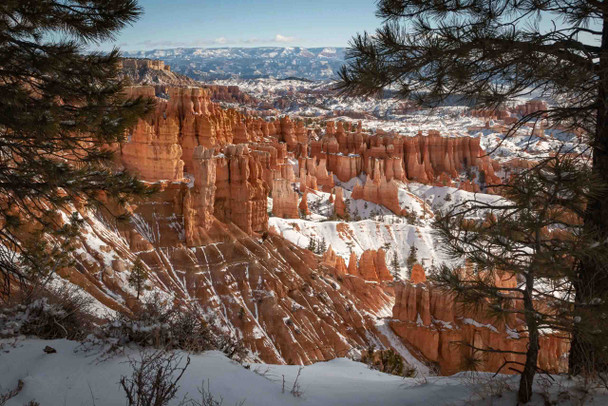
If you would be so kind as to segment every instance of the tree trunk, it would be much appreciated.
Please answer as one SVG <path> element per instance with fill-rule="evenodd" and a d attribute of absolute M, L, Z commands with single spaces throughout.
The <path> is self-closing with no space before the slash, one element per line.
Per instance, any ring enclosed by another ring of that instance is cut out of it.
<path fill-rule="evenodd" d="M 532 297 L 532 293 L 534 278 L 529 272 L 526 276 L 526 290 L 524 294 L 524 308 L 526 312 L 526 320 L 528 331 L 528 348 L 524 368 L 521 374 L 520 383 L 518 393 L 518 403 L 523 404 L 528 403 L 532 396 L 532 389 L 534 377 L 536 373 L 539 349 L 539 334 L 537 326 L 537 320 Z"/>
<path fill-rule="evenodd" d="M 574 313 L 582 319 L 576 324 L 572 335 L 571 348 L 569 358 L 569 369 L 571 374 L 602 372 L 608 371 L 608 357 L 600 356 L 604 351 L 598 346 L 608 340 L 608 334 L 604 331 L 598 332 L 605 338 L 591 339 L 587 333 L 591 328 L 596 329 L 597 315 L 592 310 L 583 308 L 597 298 L 605 297 L 608 290 L 608 264 L 593 258 L 588 258 L 582 261 L 574 282 L 574 287 L 576 292 L 575 305 L 578 310 Z M 597 125 L 595 137 L 592 141 L 593 153 L 592 169 L 595 176 L 602 181 L 603 185 L 608 186 L 608 16 L 604 16 L 600 57 L 598 99 Z M 598 242 L 606 242 L 608 238 L 608 193 L 602 190 L 598 197 L 589 201 L 586 210 L 584 218 L 584 227 L 586 232 L 594 236 Z"/>

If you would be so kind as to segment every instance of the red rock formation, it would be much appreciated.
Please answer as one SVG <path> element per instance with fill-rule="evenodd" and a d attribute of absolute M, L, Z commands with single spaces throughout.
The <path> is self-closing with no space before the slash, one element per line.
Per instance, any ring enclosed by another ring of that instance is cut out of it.
<path fill-rule="evenodd" d="M 513 111 L 521 116 L 525 116 L 534 113 L 538 111 L 546 111 L 548 107 L 546 102 L 539 100 L 529 100 L 523 104 L 515 107 Z"/>
<path fill-rule="evenodd" d="M 246 93 L 243 93 L 238 86 L 205 85 L 205 88 L 209 90 L 211 99 L 215 101 L 244 104 L 253 104 L 257 102 L 255 98 Z"/>
<path fill-rule="evenodd" d="M 214 214 L 217 219 L 225 223 L 232 222 L 237 225 L 249 235 L 254 231 L 262 231 L 267 229 L 267 199 L 269 188 L 262 178 L 262 170 L 260 164 L 250 152 L 247 146 L 243 144 L 226 146 L 222 155 L 216 157 L 216 188 Z"/>
<path fill-rule="evenodd" d="M 384 250 L 364 252 L 359 262 L 352 252 L 348 264 L 329 247 L 322 260 L 271 232 L 260 238 L 256 233 L 267 229 L 267 197 L 272 188 L 275 216 L 298 218 L 298 194 L 292 185 L 297 180 L 290 162 L 299 158 L 298 180 L 304 193 L 300 207 L 306 212 L 306 188 L 330 190 L 334 187 L 334 175 L 345 181 L 366 172 L 367 183 L 356 187 L 352 194 L 400 212 L 396 182 L 413 179 L 431 182 L 449 180 L 460 170 L 474 165 L 491 175 L 494 166 L 481 156 L 478 139 L 445 139 L 436 135 L 407 138 L 381 133 L 370 135 L 343 123 L 329 123 L 323 140 L 309 142 L 309 134 L 302 122 L 285 117 L 278 121 L 266 121 L 232 110 L 225 110 L 210 101 L 211 90 L 194 88 L 165 88 L 169 100 L 158 100 L 158 109 L 129 132 L 129 139 L 121 148 L 121 160 L 127 168 L 160 185 L 160 192 L 148 200 L 137 202 L 132 222 L 111 230 L 93 216 L 82 213 L 87 223 L 73 267 L 59 271 L 110 308 L 129 314 L 136 301 L 124 283 L 127 271 L 136 257 L 141 257 L 149 271 L 151 286 L 182 304 L 196 302 L 224 328 L 239 332 L 246 346 L 268 363 L 306 363 L 333 358 L 376 341 L 373 317 L 391 302 L 391 288 L 377 282 L 393 280 L 387 269 Z M 430 359 L 439 362 L 445 371 L 453 370 L 460 356 L 443 347 L 454 337 L 485 345 L 505 345 L 504 332 L 466 323 L 448 296 L 433 293 L 431 286 L 400 289 L 395 305 L 393 329 Z M 563 342 L 543 337 L 543 351 L 552 351 L 551 355 L 541 355 L 541 365 L 557 371 L 563 350 Z M 337 215 L 347 215 L 342 188 L 336 188 L 334 206 Z M 144 87 L 128 89 L 126 94 L 153 96 L 160 88 Z M 424 282 L 424 270 L 412 272 L 413 281 Z M 436 320 L 445 320 L 455 327 L 451 330 Z M 492 359 L 484 361 L 488 368 L 496 361 Z"/>
<path fill-rule="evenodd" d="M 362 133 L 359 127 L 355 132 L 350 132 L 348 126 L 344 127 L 340 122 L 335 129 L 333 123 L 328 123 L 324 139 L 311 142 L 311 156 L 320 159 L 326 159 L 328 171 L 334 173 L 340 181 L 345 182 L 362 173 L 376 177 L 382 175 L 389 181 L 393 179 L 404 181 L 408 179 L 424 183 L 435 183 L 440 177 L 455 178 L 461 170 L 475 165 L 490 179 L 495 180 L 492 162 L 485 154 L 480 147 L 478 138 L 464 137 L 441 137 L 438 132 L 430 131 L 428 136 L 405 137 L 385 134 L 379 131 L 374 135 Z"/>
<path fill-rule="evenodd" d="M 459 342 L 466 343 L 481 348 L 491 348 L 508 351 L 526 351 L 527 338 L 514 332 L 524 323 L 515 317 L 510 318 L 506 324 L 496 323 L 484 317 L 483 313 L 464 312 L 462 307 L 455 303 L 453 297 L 427 283 L 416 285 L 407 283 L 397 285 L 395 305 L 393 309 L 393 322 L 389 325 L 406 343 L 416 349 L 430 361 L 438 363 L 442 374 L 449 375 L 461 370 L 466 358 L 472 356 L 471 348 L 465 345 L 453 344 Z M 569 348 L 568 341 L 552 335 L 542 335 L 541 340 L 539 358 L 539 367 L 550 372 L 563 372 L 567 370 L 567 355 Z M 496 353 L 476 353 L 479 362 L 478 370 L 494 372 L 502 365 L 505 359 L 522 362 L 524 355 Z"/>
<path fill-rule="evenodd" d="M 347 268 L 344 259 L 341 257 L 336 255 L 330 244 L 328 248 L 323 255 L 322 263 L 335 268 L 339 275 L 343 275 L 347 274 Z"/>
<path fill-rule="evenodd" d="M 304 215 L 309 215 L 310 213 L 307 202 L 307 191 L 304 191 L 299 206 L 299 211 Z"/>
<path fill-rule="evenodd" d="M 410 282 L 413 284 L 425 283 L 427 279 L 426 280 L 426 275 L 424 269 L 420 264 L 416 263 L 417 264 L 414 264 L 411 271 Z"/>
<path fill-rule="evenodd" d="M 335 191 L 334 212 L 337 216 L 341 218 L 345 218 L 346 214 L 346 206 L 343 197 L 343 189 L 340 187 L 336 187 Z"/>
<path fill-rule="evenodd" d="M 122 146 L 122 157 L 126 168 L 139 172 L 145 180 L 181 180 L 183 170 L 192 173 L 192 153 L 199 144 L 207 148 L 224 146 L 230 143 L 246 143 L 261 153 L 258 160 L 262 166 L 264 180 L 271 186 L 274 178 L 278 177 L 292 180 L 293 170 L 286 160 L 287 150 L 300 154 L 298 181 L 307 188 L 329 191 L 334 187 L 334 173 L 342 182 L 364 173 L 378 184 L 382 178 L 387 182 L 410 179 L 429 183 L 438 182 L 446 184 L 466 167 L 477 166 L 485 176 L 488 183 L 495 182 L 494 166 L 479 147 L 479 139 L 466 137 L 456 138 L 445 138 L 433 133 L 428 136 L 404 137 L 384 134 L 380 131 L 375 135 L 363 133 L 360 124 L 353 130 L 349 124 L 328 124 L 325 137 L 310 143 L 310 157 L 308 157 L 308 131 L 301 121 L 294 122 L 286 116 L 277 121 L 268 122 L 230 110 L 222 110 L 209 99 L 210 90 L 190 87 L 175 88 L 167 87 L 168 100 L 159 100 L 156 112 L 140 122 L 132 132 L 130 141 Z M 394 198 L 394 187 L 375 187 L 370 184 L 366 194 L 375 201 L 382 201 L 394 211 L 399 211 Z M 143 94 L 152 97 L 155 91 L 151 86 L 127 89 L 132 96 Z M 474 185 L 464 182 L 461 187 L 475 189 Z M 264 137 L 275 141 L 260 143 Z M 264 156 L 263 151 L 271 155 Z"/>
<path fill-rule="evenodd" d="M 385 206 L 394 213 L 398 215 L 404 215 L 405 211 L 400 206 L 398 196 L 399 188 L 394 180 L 389 181 L 382 175 L 375 178 L 368 178 L 362 187 L 358 182 L 354 187 L 351 194 L 351 199 L 361 199 Z"/>
<path fill-rule="evenodd" d="M 175 118 L 171 117 L 166 118 L 155 115 L 151 115 L 148 120 L 140 120 L 134 128 L 129 131 L 129 142 L 121 146 L 121 153 L 123 162 L 126 168 L 137 174 L 144 180 L 150 181 L 165 180 L 173 181 L 182 179 L 184 162 L 181 160 L 182 148 L 179 143 L 179 123 Z M 154 87 L 148 87 L 130 88 L 126 90 L 128 97 L 154 97 Z"/>
<path fill-rule="evenodd" d="M 358 273 L 363 279 L 370 281 L 391 281 L 393 278 L 386 266 L 385 259 L 385 251 L 381 249 L 377 251 L 373 250 L 367 250 L 363 252 L 359 260 Z M 350 269 L 350 262 L 349 267 Z"/>
<path fill-rule="evenodd" d="M 318 162 L 313 158 L 300 157 L 299 162 L 301 184 L 306 182 L 302 180 L 305 175 L 314 177 L 318 186 L 320 186 L 325 191 L 329 191 L 335 186 L 333 175 L 332 173 L 327 171 L 325 159 L 322 159 Z"/>
<path fill-rule="evenodd" d="M 272 212 L 275 216 L 283 218 L 299 218 L 298 205 L 299 195 L 293 188 L 292 183 L 285 179 L 274 179 L 273 182 L 272 192 L 273 206 Z"/>
<path fill-rule="evenodd" d="M 193 157 L 196 170 L 194 184 L 163 182 L 158 194 L 137 203 L 132 222 L 109 228 L 95 216 L 83 211 L 83 233 L 76 242 L 81 245 L 75 257 L 75 267 L 58 270 L 58 274 L 83 288 L 107 307 L 128 314 L 137 306 L 137 301 L 126 283 L 127 272 L 138 256 L 149 271 L 149 286 L 180 306 L 199 304 L 204 314 L 213 317 L 213 322 L 225 330 L 237 331 L 244 345 L 265 362 L 276 363 L 308 364 L 341 356 L 352 349 L 365 347 L 375 340 L 374 317 L 391 302 L 391 296 L 379 285 L 366 283 L 362 278 L 341 278 L 345 263 L 329 253 L 325 257 L 328 263 L 323 263 L 315 255 L 288 242 L 279 236 L 269 233 L 265 239 L 249 235 L 234 224 L 220 222 L 208 213 L 212 194 L 195 196 L 198 188 L 202 192 L 213 183 L 213 161 L 218 166 L 223 158 L 201 147 L 195 150 Z M 186 246 L 184 228 L 191 224 L 204 230 L 190 233 L 200 237 L 203 244 Z M 338 269 L 328 264 L 335 262 Z"/>
<path fill-rule="evenodd" d="M 214 215 L 215 196 L 216 186 L 216 158 L 214 155 L 214 150 L 206 150 L 203 146 L 198 146 L 195 150 L 193 156 L 193 161 L 194 183 L 193 188 L 186 190 L 186 197 L 184 200 L 184 222 L 185 238 L 188 245 L 193 246 L 202 244 L 206 239 L 207 232 L 215 220 Z"/>
<path fill-rule="evenodd" d="M 347 271 L 349 275 L 358 276 L 360 276 L 359 273 L 357 262 L 358 262 L 356 254 L 352 251 L 350 254 Z"/>

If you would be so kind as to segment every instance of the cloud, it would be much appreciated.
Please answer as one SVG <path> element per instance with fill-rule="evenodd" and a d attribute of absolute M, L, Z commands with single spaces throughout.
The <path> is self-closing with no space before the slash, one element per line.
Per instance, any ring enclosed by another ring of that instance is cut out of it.
<path fill-rule="evenodd" d="M 172 47 L 179 47 L 186 46 L 187 43 L 174 41 L 164 40 L 159 41 L 145 40 L 146 41 L 142 41 L 135 44 L 137 46 L 142 46 L 146 48 Z"/>
<path fill-rule="evenodd" d="M 292 36 L 285 36 L 280 34 L 276 34 L 274 38 L 263 38 L 253 37 L 246 39 L 240 40 L 239 43 L 244 44 L 260 44 L 281 43 L 286 43 L 293 42 L 297 39 Z"/>
<path fill-rule="evenodd" d="M 291 36 L 284 36 L 280 34 L 276 34 L 274 38 L 274 41 L 277 42 L 282 42 L 284 43 L 289 42 L 293 42 L 295 39 L 295 37 Z"/>
<path fill-rule="evenodd" d="M 293 36 L 289 36 L 280 34 L 276 34 L 273 38 L 264 38 L 254 37 L 243 39 L 228 38 L 223 36 L 212 39 L 202 38 L 186 41 L 158 40 L 145 40 L 132 44 L 122 43 L 120 47 L 130 47 L 138 49 L 144 49 L 148 50 L 152 49 L 173 48 L 203 47 L 244 45 L 267 44 L 282 44 L 294 42 L 298 39 Z"/>
<path fill-rule="evenodd" d="M 268 42 L 264 40 L 256 37 L 251 37 L 253 38 L 244 39 L 239 41 L 240 43 L 245 44 L 256 44 L 264 42 Z"/>

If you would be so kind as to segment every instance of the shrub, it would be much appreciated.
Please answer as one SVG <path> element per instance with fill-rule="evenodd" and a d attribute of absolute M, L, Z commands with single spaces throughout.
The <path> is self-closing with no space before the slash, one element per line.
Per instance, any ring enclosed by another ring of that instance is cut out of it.
<path fill-rule="evenodd" d="M 188 399 L 179 406 L 223 406 L 223 397 L 215 398 L 210 391 L 210 384 L 207 380 L 207 387 L 205 390 L 205 385 L 203 381 L 202 385 L 198 389 L 200 399 Z M 246 403 L 243 399 L 242 401 L 236 403 L 236 406 L 242 406 Z"/>
<path fill-rule="evenodd" d="M 46 288 L 37 292 L 24 297 L 17 295 L 13 296 L 7 306 L 0 309 L 0 337 L 9 337 L 19 335 L 31 335 L 46 339 L 65 338 L 75 340 L 82 339 L 92 332 L 94 328 L 93 318 L 89 310 L 91 302 L 90 298 L 79 293 L 77 289 L 66 285 L 59 288 Z"/>
<path fill-rule="evenodd" d="M 368 348 L 367 352 L 363 354 L 361 362 L 368 364 L 372 368 L 382 372 L 400 376 L 411 376 L 413 370 L 404 362 L 402 357 L 392 349 L 382 350 L 376 351 L 374 344 Z"/>
<path fill-rule="evenodd" d="M 152 352 L 142 352 L 140 360 L 128 359 L 132 369 L 132 373 L 131 377 L 121 376 L 120 383 L 126 394 L 129 406 L 164 406 L 168 404 L 170 400 L 174 398 L 179 388 L 178 383 L 185 372 L 190 362 L 190 357 L 186 358 L 185 366 L 180 366 L 184 358 L 172 353 L 161 350 Z"/>
<path fill-rule="evenodd" d="M 231 358 L 241 360 L 246 356 L 247 351 L 240 341 L 214 327 L 211 323 L 207 323 L 199 312 L 191 308 L 164 305 L 160 297 L 156 296 L 144 304 L 131 317 L 121 314 L 101 327 L 101 339 L 109 342 L 116 348 L 132 343 L 145 347 L 151 347 L 167 349 L 180 349 L 192 352 L 200 352 L 208 350 L 217 349 L 222 351 Z"/>
<path fill-rule="evenodd" d="M 188 309 L 183 309 L 176 307 L 170 307 L 162 303 L 157 295 L 150 300 L 144 303 L 139 309 L 135 311 L 132 317 L 122 314 L 118 314 L 115 319 L 102 326 L 101 331 L 102 338 L 109 339 L 112 343 L 120 346 L 133 343 L 143 346 L 171 349 L 182 349 L 194 352 L 199 352 L 215 348 L 211 332 L 202 318 L 195 312 Z"/>
<path fill-rule="evenodd" d="M 4 406 L 8 401 L 16 396 L 20 393 L 23 388 L 24 384 L 22 380 L 19 380 L 16 387 L 15 388 L 3 393 L 0 393 L 0 406 Z"/>

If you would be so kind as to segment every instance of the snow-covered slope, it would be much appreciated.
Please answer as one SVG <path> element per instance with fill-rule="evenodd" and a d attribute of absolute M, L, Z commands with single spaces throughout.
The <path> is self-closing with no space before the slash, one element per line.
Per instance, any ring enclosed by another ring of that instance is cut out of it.
<path fill-rule="evenodd" d="M 341 186 L 345 187 L 344 197 L 353 221 L 330 220 L 333 213 L 333 203 L 329 202 L 330 194 L 318 191 L 308 191 L 307 202 L 311 214 L 302 219 L 286 219 L 275 217 L 269 218 L 269 226 L 273 227 L 284 237 L 291 242 L 303 248 L 307 247 L 312 237 L 317 241 L 325 240 L 327 246 L 331 246 L 335 253 L 348 261 L 352 251 L 359 257 L 366 250 L 383 248 L 387 253 L 387 262 L 391 262 L 395 254 L 397 256 L 401 276 L 405 278 L 407 271 L 406 260 L 412 246 L 417 249 L 417 260 L 427 270 L 442 263 L 447 259 L 441 249 L 441 244 L 434 232 L 432 221 L 437 213 L 448 210 L 455 205 L 473 201 L 487 203 L 499 200 L 498 196 L 464 191 L 451 187 L 433 186 L 416 183 L 401 184 L 399 192 L 399 202 L 401 207 L 414 215 L 407 218 L 395 215 L 385 207 L 374 203 L 350 198 L 353 185 L 362 179 L 354 178 Z"/>
<path fill-rule="evenodd" d="M 448 405 L 475 404 L 514 405 L 517 377 L 498 376 L 492 388 L 501 395 L 491 399 L 480 399 L 480 395 L 487 395 L 491 388 L 483 383 L 488 381 L 489 374 L 459 374 L 451 377 L 403 378 L 369 369 L 366 365 L 342 358 L 303 367 L 253 364 L 247 368 L 232 361 L 219 352 L 209 352 L 199 355 L 190 355 L 190 364 L 179 383 L 179 390 L 170 405 L 178 405 L 184 399 L 201 400 L 198 390 L 202 387 L 218 401 L 223 400 L 224 405 L 242 404 L 246 406 L 312 405 L 319 406 L 415 405 Z M 7 402 L 5 406 L 21 406 L 34 399 L 43 406 L 84 405 L 109 406 L 126 404 L 126 396 L 119 383 L 121 376 L 131 376 L 129 359 L 140 360 L 141 353 L 136 348 L 108 359 L 100 360 L 98 349 L 86 350 L 78 343 L 65 340 L 50 340 L 25 339 L 14 342 L 0 341 L 0 394 L 17 387 L 19 379 L 24 383 L 21 391 Z M 550 398 L 557 398 L 557 386 L 566 391 L 573 383 L 556 376 L 559 381 L 548 394 Z M 608 395 L 596 395 L 584 404 L 601 405 L 608 401 Z M 297 376 L 300 397 L 290 394 Z M 532 405 L 543 405 L 543 398 L 537 393 L 533 399 Z M 58 351 L 47 355 L 43 350 L 47 344 Z M 539 379 L 536 386 L 537 392 L 544 390 Z"/>
<path fill-rule="evenodd" d="M 256 48 L 182 48 L 127 52 L 124 56 L 159 59 L 169 63 L 174 71 L 188 75 L 196 79 L 203 80 L 237 77 L 251 78 L 260 77 L 273 77 L 277 78 L 296 77 L 315 80 L 332 78 L 335 71 L 344 63 L 344 48 L 258 47 Z"/>

